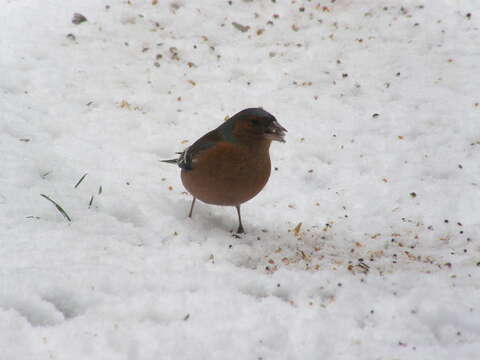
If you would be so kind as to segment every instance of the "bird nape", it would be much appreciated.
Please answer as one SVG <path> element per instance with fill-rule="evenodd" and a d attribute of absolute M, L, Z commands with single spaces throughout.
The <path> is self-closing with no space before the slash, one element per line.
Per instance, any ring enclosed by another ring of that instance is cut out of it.
<path fill-rule="evenodd" d="M 181 179 L 184 186 L 193 197 L 188 217 L 192 217 L 193 210 L 196 198 L 208 204 L 224 206 L 234 206 L 237 210 L 239 226 L 236 233 L 244 233 L 241 217 L 240 206 L 258 194 L 265 186 L 270 176 L 271 168 L 269 149 L 272 141 L 285 142 L 284 138 L 287 130 L 279 124 L 275 117 L 261 108 L 249 108 L 239 112 L 215 129 L 202 136 L 189 147 L 179 154 L 178 158 L 161 161 L 176 164 L 181 168 Z"/>

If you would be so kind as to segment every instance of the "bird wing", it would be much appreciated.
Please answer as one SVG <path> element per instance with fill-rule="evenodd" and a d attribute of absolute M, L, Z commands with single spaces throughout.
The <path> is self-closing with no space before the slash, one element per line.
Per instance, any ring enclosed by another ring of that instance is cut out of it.
<path fill-rule="evenodd" d="M 187 170 L 193 170 L 193 163 L 196 157 L 201 152 L 214 146 L 225 139 L 220 132 L 216 129 L 211 131 L 200 138 L 194 143 L 189 147 L 182 152 L 177 160 L 177 163 L 180 168 Z"/>

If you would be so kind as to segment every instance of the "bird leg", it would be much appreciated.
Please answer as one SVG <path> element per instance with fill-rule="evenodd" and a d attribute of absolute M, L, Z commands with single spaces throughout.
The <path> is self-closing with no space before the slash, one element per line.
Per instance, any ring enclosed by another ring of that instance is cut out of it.
<path fill-rule="evenodd" d="M 240 209 L 240 205 L 236 205 L 236 207 L 238 215 L 239 225 L 237 231 L 237 233 L 245 233 L 242 223 L 241 218 Z"/>
<path fill-rule="evenodd" d="M 192 218 L 193 209 L 195 204 L 196 198 L 197 197 L 193 197 L 193 198 L 190 210 L 188 217 L 191 218 Z"/>

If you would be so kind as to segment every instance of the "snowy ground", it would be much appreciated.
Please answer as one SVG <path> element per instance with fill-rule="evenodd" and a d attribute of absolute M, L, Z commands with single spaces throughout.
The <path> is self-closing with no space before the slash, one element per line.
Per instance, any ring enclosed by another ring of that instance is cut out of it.
<path fill-rule="evenodd" d="M 328 1 L 195 1 L 3 0 L 0 12 L 0 360 L 85 359 L 366 359 L 474 360 L 480 352 L 480 121 L 480 4 L 477 0 L 399 1 L 344 0 Z M 242 207 L 247 234 L 238 240 L 230 234 L 236 226 L 235 209 L 197 204 L 193 220 L 186 218 L 191 199 L 181 185 L 178 168 L 162 162 L 240 109 L 263 105 L 289 130 L 286 144 L 272 144 L 271 153 L 275 170 L 264 192 Z M 58 202 L 73 220 L 69 223 L 41 193 Z M 77 25 L 71 22 L 76 11 L 89 20 Z"/>

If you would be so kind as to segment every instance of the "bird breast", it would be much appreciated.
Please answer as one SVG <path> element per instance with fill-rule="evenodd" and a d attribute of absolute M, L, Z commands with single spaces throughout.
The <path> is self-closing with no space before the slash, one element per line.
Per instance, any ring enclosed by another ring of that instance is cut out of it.
<path fill-rule="evenodd" d="M 185 187 L 193 196 L 206 203 L 215 205 L 234 206 L 239 205 L 251 199 L 263 189 L 269 178 L 271 170 L 271 164 L 268 150 L 270 143 L 259 146 L 243 146 L 226 142 L 222 142 L 215 146 L 200 152 L 194 159 L 192 171 L 182 169 L 181 178 Z"/>

